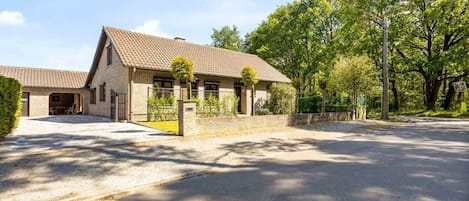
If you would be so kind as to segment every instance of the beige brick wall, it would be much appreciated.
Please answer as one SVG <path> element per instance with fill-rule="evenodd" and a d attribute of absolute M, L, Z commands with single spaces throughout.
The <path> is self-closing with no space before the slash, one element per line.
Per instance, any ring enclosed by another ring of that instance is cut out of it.
<path fill-rule="evenodd" d="M 107 51 L 105 46 L 101 55 L 96 72 L 91 83 L 90 88 L 96 88 L 96 104 L 89 104 L 89 100 L 88 98 L 89 109 L 89 113 L 92 115 L 107 117 L 110 117 L 110 112 L 111 106 L 110 100 L 111 89 L 119 93 L 126 93 L 128 98 L 129 73 L 130 69 L 126 67 L 124 67 L 117 54 L 114 47 L 113 52 L 112 64 L 107 65 Z M 98 86 L 105 82 L 105 101 L 100 101 L 99 98 L 100 91 Z M 108 38 L 105 44 L 106 47 L 110 43 Z"/>
<path fill-rule="evenodd" d="M 24 87 L 22 92 L 28 92 L 30 97 L 29 102 L 29 116 L 33 117 L 48 116 L 49 114 L 49 96 L 53 93 L 71 93 L 80 94 L 82 98 L 82 110 L 84 114 L 88 114 L 88 105 L 86 101 L 89 99 L 89 91 L 85 89 L 72 89 L 50 88 L 28 87 Z"/>
<path fill-rule="evenodd" d="M 314 113 L 290 115 L 265 115 L 261 116 L 239 117 L 211 118 L 196 118 L 196 125 L 198 127 L 191 130 L 197 131 L 199 135 L 212 135 L 235 134 L 249 134 L 259 132 L 265 132 L 272 131 L 291 126 L 300 126 L 313 124 L 318 122 L 335 121 L 347 121 L 352 120 L 351 113 L 349 112 L 339 112 L 335 113 Z"/>

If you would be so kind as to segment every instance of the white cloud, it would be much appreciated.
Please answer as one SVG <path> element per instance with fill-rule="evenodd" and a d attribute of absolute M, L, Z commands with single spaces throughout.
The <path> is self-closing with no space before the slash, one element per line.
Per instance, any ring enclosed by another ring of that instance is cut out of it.
<path fill-rule="evenodd" d="M 165 33 L 160 30 L 160 21 L 156 19 L 152 19 L 144 22 L 143 25 L 137 26 L 136 28 L 132 29 L 133 31 L 143 33 L 148 34 L 165 37 L 170 37 L 169 35 Z"/>
<path fill-rule="evenodd" d="M 81 47 L 69 48 L 55 47 L 47 51 L 46 62 L 45 66 L 52 68 L 80 70 L 87 71 L 91 65 L 91 62 L 93 58 L 95 49 L 87 46 L 83 46 Z"/>
<path fill-rule="evenodd" d="M 0 25 L 23 25 L 25 21 L 25 19 L 22 13 L 18 11 L 10 11 L 4 10 L 6 11 L 0 11 Z"/>

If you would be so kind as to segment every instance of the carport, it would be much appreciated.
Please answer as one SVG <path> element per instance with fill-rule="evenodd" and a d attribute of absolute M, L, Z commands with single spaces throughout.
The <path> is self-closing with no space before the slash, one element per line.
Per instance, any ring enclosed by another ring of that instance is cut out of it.
<path fill-rule="evenodd" d="M 52 93 L 49 97 L 49 115 L 65 115 L 78 114 L 82 114 L 82 110 L 83 96 L 82 96 L 78 93 Z"/>

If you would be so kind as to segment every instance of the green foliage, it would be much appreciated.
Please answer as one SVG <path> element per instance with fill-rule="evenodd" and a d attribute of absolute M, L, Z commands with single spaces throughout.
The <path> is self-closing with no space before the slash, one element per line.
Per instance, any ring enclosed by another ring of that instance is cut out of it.
<path fill-rule="evenodd" d="M 294 111 L 295 89 L 291 85 L 283 83 L 273 83 L 269 89 L 269 93 L 271 94 L 269 102 L 269 107 L 270 111 L 274 114 L 290 114 L 294 112 Z"/>
<path fill-rule="evenodd" d="M 259 83 L 258 82 L 257 74 L 256 73 L 253 67 L 249 65 L 245 65 L 242 70 L 241 73 L 241 83 L 243 83 L 246 87 L 251 89 L 251 107 L 252 115 L 254 115 L 255 107 L 254 101 L 255 95 L 255 84 Z"/>
<path fill-rule="evenodd" d="M 260 108 L 257 112 L 258 115 L 272 115 L 273 113 L 267 108 Z"/>
<path fill-rule="evenodd" d="M 10 133 L 13 129 L 17 127 L 21 113 L 22 104 L 21 102 L 22 90 L 22 86 L 17 80 L 0 76 L 0 140 L 4 136 Z"/>
<path fill-rule="evenodd" d="M 150 96 L 147 101 L 148 107 L 147 121 L 164 121 L 173 120 L 177 119 L 178 114 L 177 107 L 175 103 L 175 99 L 174 95 L 169 95 L 171 96 L 161 96 L 163 97 Z"/>
<path fill-rule="evenodd" d="M 379 91 L 379 85 L 378 72 L 373 66 L 370 60 L 367 56 L 355 56 L 350 58 L 340 57 L 337 61 L 333 70 L 331 74 L 331 81 L 333 81 L 329 85 L 338 92 L 347 94 L 353 98 L 355 104 L 356 98 L 359 94 L 370 95 Z"/>
<path fill-rule="evenodd" d="M 241 75 L 241 83 L 243 83 L 246 87 L 251 88 L 253 88 L 254 85 L 258 83 L 259 79 L 258 81 L 257 75 L 254 69 L 251 65 L 245 65 L 242 70 Z"/>
<path fill-rule="evenodd" d="M 299 113 L 317 113 L 321 112 L 321 107 L 322 97 L 318 96 L 309 96 L 307 97 L 300 97 L 299 100 Z M 341 112 L 348 111 L 352 106 L 350 100 L 346 98 L 342 97 L 330 97 L 329 102 L 325 107 L 324 112 Z"/>
<path fill-rule="evenodd" d="M 198 98 L 195 99 L 196 103 L 197 113 L 198 117 L 209 117 L 230 116 L 237 116 L 238 98 L 234 95 L 227 95 L 222 98 L 222 100 L 219 100 L 215 97 L 210 95 L 208 98 L 207 96 L 205 100 L 202 100 Z"/>
<path fill-rule="evenodd" d="M 338 23 L 338 6 L 335 1 L 323 0 L 304 0 L 300 1 L 295 1 L 279 7 L 249 35 L 248 42 L 249 40 L 248 52 L 255 54 L 262 58 L 292 80 L 295 88 L 301 93 L 306 90 L 313 80 L 310 78 L 319 70 L 328 71 L 335 56 L 339 51 L 336 38 L 336 30 L 340 27 Z"/>
<path fill-rule="evenodd" d="M 212 46 L 236 51 L 241 51 L 242 45 L 242 40 L 239 34 L 240 34 L 238 29 L 235 25 L 231 26 L 233 27 L 225 26 L 220 29 L 221 30 L 213 29 L 213 33 L 211 36 L 213 43 L 212 41 Z"/>
<path fill-rule="evenodd" d="M 191 91 L 192 92 L 190 83 L 194 81 L 195 77 L 194 76 L 194 69 L 193 64 L 191 60 L 187 58 L 179 56 L 178 56 L 173 59 L 173 60 L 171 64 L 171 72 L 174 78 L 183 81 L 185 81 L 187 85 L 188 97 L 192 97 Z"/>

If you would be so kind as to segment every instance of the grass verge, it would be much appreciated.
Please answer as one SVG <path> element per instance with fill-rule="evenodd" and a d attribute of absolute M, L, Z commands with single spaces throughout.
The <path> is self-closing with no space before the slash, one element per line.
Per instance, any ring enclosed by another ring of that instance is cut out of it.
<path fill-rule="evenodd" d="M 469 112 L 448 111 L 431 111 L 419 110 L 415 110 L 413 111 L 405 111 L 397 113 L 393 113 L 391 114 L 406 115 L 413 115 L 421 117 L 435 117 L 454 118 L 469 118 Z"/>
<path fill-rule="evenodd" d="M 139 122 L 137 123 L 148 127 L 150 127 L 159 130 L 178 135 L 178 121 L 164 121 L 160 122 Z"/>

